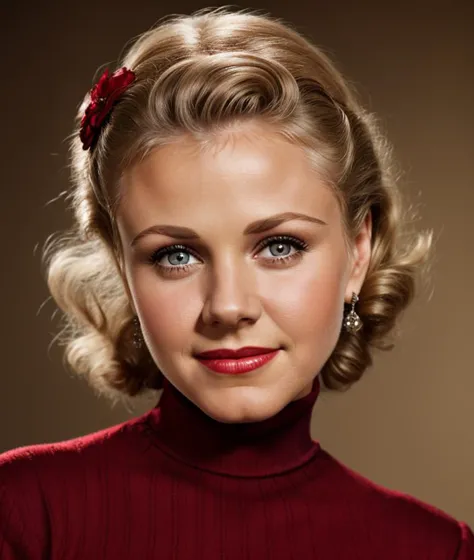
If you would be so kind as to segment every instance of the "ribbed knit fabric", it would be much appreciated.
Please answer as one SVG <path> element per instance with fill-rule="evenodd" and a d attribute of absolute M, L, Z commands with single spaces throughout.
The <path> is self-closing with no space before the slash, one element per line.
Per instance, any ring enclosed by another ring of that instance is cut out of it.
<path fill-rule="evenodd" d="M 0 560 L 146 560 L 150 559 L 173 560 L 431 560 L 474 560 L 474 536 L 469 527 L 441 510 L 401 492 L 392 491 L 374 483 L 342 464 L 310 437 L 311 413 L 320 389 L 318 376 L 309 395 L 291 403 L 268 420 L 244 424 L 224 424 L 209 417 L 165 380 L 165 389 L 156 407 L 140 417 L 85 436 L 66 441 L 17 448 L 0 454 Z"/>

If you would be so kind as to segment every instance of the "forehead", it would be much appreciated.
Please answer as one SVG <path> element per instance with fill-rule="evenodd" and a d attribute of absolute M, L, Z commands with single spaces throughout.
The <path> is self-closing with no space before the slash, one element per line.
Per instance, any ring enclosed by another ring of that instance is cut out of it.
<path fill-rule="evenodd" d="M 335 211 L 337 204 L 333 193 L 312 168 L 303 149 L 269 128 L 253 125 L 199 141 L 189 135 L 181 137 L 172 143 L 156 149 L 144 160 L 126 172 L 122 182 L 124 202 L 120 212 L 129 228 L 147 227 L 159 219 L 168 224 L 174 221 L 199 223 L 199 215 L 208 219 L 213 212 L 216 220 L 224 212 L 230 221 L 235 216 L 249 221 L 287 210 L 305 212 L 313 210 L 317 216 L 324 212 L 327 218 Z M 207 212 L 198 212 L 205 207 Z"/>

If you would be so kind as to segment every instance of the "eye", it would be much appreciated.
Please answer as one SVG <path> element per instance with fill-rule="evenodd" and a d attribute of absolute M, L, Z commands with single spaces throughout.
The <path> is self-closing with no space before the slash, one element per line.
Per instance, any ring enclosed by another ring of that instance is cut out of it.
<path fill-rule="evenodd" d="M 189 262 L 189 255 L 193 258 L 199 259 L 196 253 L 187 246 L 174 244 L 157 250 L 149 256 L 148 263 L 159 268 L 165 274 L 173 274 L 183 272 L 196 265 L 196 263 Z M 308 244 L 301 240 L 295 237 L 287 235 L 279 235 L 264 239 L 257 247 L 258 252 L 269 247 L 273 257 L 262 259 L 273 264 L 283 264 L 291 260 L 302 257 L 304 252 L 308 250 Z M 288 254 L 284 248 L 285 246 L 296 248 L 295 252 Z M 169 264 L 161 264 L 160 261 L 166 256 Z M 274 245 L 276 247 L 275 252 L 271 249 Z"/>
<path fill-rule="evenodd" d="M 270 248 L 270 252 L 274 258 L 270 258 L 271 262 L 285 260 L 301 254 L 301 252 L 307 249 L 308 245 L 301 240 L 292 236 L 284 235 L 270 237 L 264 240 L 258 245 L 257 249 L 260 250 L 266 248 Z M 286 246 L 296 248 L 296 253 L 291 254 L 285 253 L 284 249 L 282 250 Z M 272 248 L 274 245 L 276 254 L 273 254 Z"/>
<path fill-rule="evenodd" d="M 173 273 L 177 271 L 181 271 L 186 270 L 196 263 L 189 263 L 189 256 L 196 258 L 193 251 L 184 245 L 170 245 L 172 246 L 165 247 L 156 251 L 150 256 L 149 261 L 151 265 L 156 266 L 168 273 L 168 272 Z M 168 264 L 160 264 L 160 262 L 165 256 L 168 260 Z M 171 267 L 167 265 L 171 263 Z"/>

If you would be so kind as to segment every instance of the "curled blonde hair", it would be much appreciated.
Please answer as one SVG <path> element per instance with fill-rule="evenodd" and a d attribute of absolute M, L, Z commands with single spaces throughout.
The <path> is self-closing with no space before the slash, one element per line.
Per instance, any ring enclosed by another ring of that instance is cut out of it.
<path fill-rule="evenodd" d="M 57 338 L 65 346 L 64 361 L 75 372 L 86 377 L 94 389 L 115 401 L 132 402 L 129 397 L 162 388 L 162 376 L 146 346 L 136 350 L 132 342 L 134 316 L 121 274 L 122 250 L 116 222 L 117 210 L 124 196 L 121 181 L 124 171 L 147 156 L 153 150 L 190 133 L 202 142 L 211 141 L 214 135 L 248 119 L 258 119 L 304 149 L 312 165 L 333 191 L 340 205 L 348 246 L 360 229 L 369 210 L 372 215 L 372 255 L 357 307 L 364 328 L 354 335 L 342 330 L 335 348 L 320 372 L 325 388 L 342 391 L 354 384 L 372 362 L 372 348 L 390 349 L 397 319 L 414 297 L 416 273 L 427 262 L 432 240 L 432 232 L 416 233 L 408 229 L 409 214 L 404 207 L 389 146 L 372 114 L 367 112 L 327 55 L 289 24 L 266 15 L 222 8 L 201 10 L 189 16 L 171 16 L 136 38 L 118 64 L 134 71 L 137 78 L 116 104 L 93 150 L 83 151 L 79 137 L 80 121 L 90 98 L 87 94 L 78 111 L 76 126 L 70 142 L 72 188 L 68 196 L 74 216 L 73 228 L 46 243 L 43 254 L 49 290 L 63 313 L 64 324 Z"/>

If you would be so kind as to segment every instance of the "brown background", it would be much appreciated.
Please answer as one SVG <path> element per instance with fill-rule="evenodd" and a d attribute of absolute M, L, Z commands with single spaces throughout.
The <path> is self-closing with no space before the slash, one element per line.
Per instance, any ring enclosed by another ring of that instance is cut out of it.
<path fill-rule="evenodd" d="M 404 188 L 421 207 L 423 218 L 418 225 L 435 229 L 437 258 L 433 271 L 433 297 L 421 296 L 404 317 L 402 336 L 393 352 L 377 354 L 374 365 L 353 389 L 344 395 L 323 394 L 314 408 L 313 434 L 325 448 L 347 465 L 382 485 L 414 495 L 474 525 L 474 368 L 473 363 L 474 299 L 474 151 L 473 128 L 474 78 L 473 2 L 358 2 L 297 0 L 287 3 L 239 4 L 243 8 L 263 9 L 292 22 L 330 52 L 341 69 L 354 81 L 370 109 L 379 114 L 405 173 Z M 111 1 L 99 0 L 92 2 L 22 2 L 3 10 L 2 115 L 2 182 L 1 197 L 3 316 L 1 337 L 4 360 L 1 388 L 0 451 L 23 445 L 71 438 L 118 423 L 148 410 L 154 403 L 139 401 L 133 414 L 96 398 L 85 384 L 63 370 L 60 350 L 55 346 L 48 350 L 58 322 L 54 302 L 49 299 L 41 268 L 41 248 L 48 235 L 70 224 L 62 200 L 49 204 L 68 184 L 66 137 L 71 131 L 76 108 L 100 65 L 114 62 L 126 42 L 168 13 L 188 13 L 207 5 L 196 2 Z"/>

